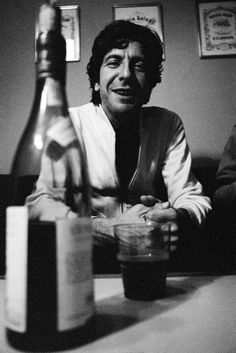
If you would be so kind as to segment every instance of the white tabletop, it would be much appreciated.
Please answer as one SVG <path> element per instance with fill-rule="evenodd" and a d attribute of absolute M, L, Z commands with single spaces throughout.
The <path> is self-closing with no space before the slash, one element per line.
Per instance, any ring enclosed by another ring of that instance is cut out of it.
<path fill-rule="evenodd" d="M 152 302 L 136 302 L 124 298 L 121 278 L 95 278 L 96 320 L 96 327 L 97 331 L 95 341 L 65 352 L 84 353 L 236 353 L 236 275 L 231 275 L 217 277 L 209 276 L 177 277 L 169 277 L 167 283 L 167 294 L 166 298 Z M 5 339 L 3 313 L 4 309 L 4 293 L 5 281 L 0 279 L 0 353 L 17 352 L 7 344 Z"/>

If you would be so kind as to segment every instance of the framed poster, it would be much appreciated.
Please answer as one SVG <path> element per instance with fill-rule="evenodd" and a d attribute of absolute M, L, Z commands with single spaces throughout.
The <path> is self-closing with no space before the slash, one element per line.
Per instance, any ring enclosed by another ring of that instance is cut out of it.
<path fill-rule="evenodd" d="M 61 32 L 65 39 L 66 43 L 66 61 L 80 61 L 80 34 L 79 13 L 79 9 L 78 5 L 69 5 L 67 6 L 60 6 L 61 14 Z M 35 61 L 37 62 L 36 42 L 39 34 L 39 26 L 38 22 L 39 18 L 38 19 L 39 8 L 36 15 L 35 32 Z"/>
<path fill-rule="evenodd" d="M 197 5 L 199 28 L 199 49 L 201 58 L 217 57 L 234 56 L 236 55 L 236 1 L 198 1 Z"/>
<path fill-rule="evenodd" d="M 157 3 L 145 4 L 113 5 L 113 16 L 114 20 L 122 19 L 130 21 L 140 25 L 147 26 L 158 34 L 163 45 L 163 53 L 164 51 L 164 35 L 163 28 L 162 9 L 161 4 Z"/>
<path fill-rule="evenodd" d="M 60 6 L 61 12 L 61 28 L 62 34 L 64 37 L 66 41 L 66 61 L 79 61 L 80 59 L 80 34 L 79 13 L 79 9 L 78 5 L 70 5 L 66 6 Z"/>

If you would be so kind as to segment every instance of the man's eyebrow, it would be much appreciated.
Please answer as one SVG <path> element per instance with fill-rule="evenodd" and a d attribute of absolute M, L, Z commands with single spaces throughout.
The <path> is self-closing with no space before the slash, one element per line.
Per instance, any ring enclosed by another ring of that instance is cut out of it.
<path fill-rule="evenodd" d="M 120 60 L 123 56 L 121 54 L 111 53 L 104 57 L 104 62 L 106 62 L 111 59 L 118 59 Z M 144 61 L 144 63 L 147 59 L 146 60 L 145 56 L 141 55 L 136 55 L 131 58 L 132 61 Z"/>
<path fill-rule="evenodd" d="M 119 59 L 123 56 L 118 54 L 112 53 L 110 54 L 108 54 L 108 55 L 104 57 L 104 62 L 106 62 L 110 59 Z"/>

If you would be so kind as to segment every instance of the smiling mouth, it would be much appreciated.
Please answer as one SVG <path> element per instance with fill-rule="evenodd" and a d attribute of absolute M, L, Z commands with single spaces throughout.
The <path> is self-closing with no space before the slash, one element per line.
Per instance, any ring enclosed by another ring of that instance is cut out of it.
<path fill-rule="evenodd" d="M 125 97 L 133 97 L 135 96 L 135 92 L 133 90 L 129 89 L 115 89 L 112 91 L 119 95 Z"/>

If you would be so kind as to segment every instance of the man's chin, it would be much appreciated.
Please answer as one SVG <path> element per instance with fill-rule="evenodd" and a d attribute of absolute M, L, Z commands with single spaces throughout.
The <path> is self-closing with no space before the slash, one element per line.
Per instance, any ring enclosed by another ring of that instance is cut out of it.
<path fill-rule="evenodd" d="M 134 112 L 138 110 L 141 106 L 136 103 L 138 102 L 122 102 L 118 104 L 117 105 L 117 110 L 116 108 L 117 113 L 124 114 Z"/>

